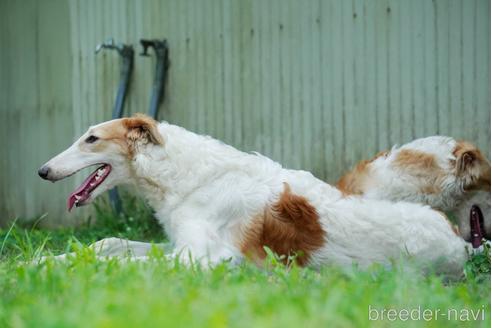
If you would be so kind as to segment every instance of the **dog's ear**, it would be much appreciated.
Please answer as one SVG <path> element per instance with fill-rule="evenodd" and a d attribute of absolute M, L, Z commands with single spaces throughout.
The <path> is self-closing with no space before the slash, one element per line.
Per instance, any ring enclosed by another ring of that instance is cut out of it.
<path fill-rule="evenodd" d="M 467 150 L 461 153 L 457 154 L 458 155 L 457 160 L 457 172 L 460 174 L 466 174 L 467 171 L 471 169 L 478 160 L 478 151 L 474 149 L 470 150 Z"/>
<path fill-rule="evenodd" d="M 162 136 L 159 132 L 157 127 L 159 123 L 152 118 L 148 116 L 141 114 L 137 114 L 132 117 L 123 119 L 123 124 L 127 130 L 126 135 L 127 140 L 131 143 L 135 143 L 140 141 L 149 142 L 158 145 L 165 144 Z"/>
<path fill-rule="evenodd" d="M 471 144 L 467 142 L 458 142 L 456 147 L 454 151 L 454 155 L 456 156 L 456 171 L 459 176 L 467 174 L 470 170 L 480 163 L 483 159 L 483 156 L 477 148 Z"/>
<path fill-rule="evenodd" d="M 473 145 L 467 142 L 458 142 L 453 154 L 456 156 L 456 174 L 463 179 L 465 189 L 473 189 L 477 188 L 490 190 L 490 164 L 480 151 L 480 150 Z"/>

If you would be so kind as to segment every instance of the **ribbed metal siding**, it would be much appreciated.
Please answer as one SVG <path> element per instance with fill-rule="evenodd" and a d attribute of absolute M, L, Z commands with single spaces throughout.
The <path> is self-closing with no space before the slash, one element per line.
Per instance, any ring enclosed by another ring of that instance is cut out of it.
<path fill-rule="evenodd" d="M 74 112 L 87 112 L 75 122 L 96 122 L 108 116 L 118 75 L 118 62 L 115 54 L 106 54 L 104 58 L 96 58 L 93 53 L 94 44 L 110 35 L 119 40 L 135 43 L 142 36 L 169 39 L 172 63 L 166 101 L 161 111 L 162 118 L 200 133 L 206 133 L 246 150 L 259 151 L 293 168 L 304 168 L 331 181 L 353 163 L 393 144 L 405 142 L 417 137 L 440 134 L 469 139 L 488 149 L 490 137 L 490 66 L 489 1 L 435 1 L 423 0 L 401 1 L 287 1 L 283 0 L 263 1 L 89 1 L 71 1 L 71 17 L 73 36 L 78 42 L 72 45 L 75 62 L 74 86 L 80 80 L 80 90 L 74 89 Z M 131 112 L 147 110 L 154 63 L 138 56 L 130 101 Z"/>
<path fill-rule="evenodd" d="M 161 107 L 161 118 L 198 132 L 212 135 L 243 150 L 259 151 L 291 168 L 303 168 L 331 181 L 356 162 L 392 145 L 423 136 L 442 134 L 474 141 L 489 154 L 490 140 L 490 2 L 486 0 L 337 1 L 259 0 L 141 1 L 125 0 L 69 0 L 68 7 L 72 68 L 71 88 L 65 87 L 72 97 L 72 119 L 68 124 L 74 126 L 74 135 L 82 133 L 89 125 L 109 118 L 119 75 L 119 59 L 115 53 L 94 54 L 95 45 L 112 35 L 116 40 L 137 45 L 139 38 L 167 38 L 171 49 L 171 68 L 165 103 Z M 148 107 L 155 61 L 137 56 L 127 109 L 131 112 L 146 112 Z M 60 149 L 54 146 L 36 156 L 41 159 Z"/>
<path fill-rule="evenodd" d="M 61 221 L 65 202 L 65 197 L 73 187 L 73 181 L 63 181 L 54 185 L 41 182 L 36 172 L 40 164 L 58 151 L 69 145 L 73 139 L 71 85 L 71 62 L 70 49 L 68 41 L 70 36 L 68 14 L 68 3 L 63 0 L 53 0 L 45 1 L 29 0 L 18 1 L 10 0 L 0 0 L 0 145 L 2 153 L 0 157 L 0 224 L 16 217 L 29 218 L 49 211 L 52 222 Z"/>

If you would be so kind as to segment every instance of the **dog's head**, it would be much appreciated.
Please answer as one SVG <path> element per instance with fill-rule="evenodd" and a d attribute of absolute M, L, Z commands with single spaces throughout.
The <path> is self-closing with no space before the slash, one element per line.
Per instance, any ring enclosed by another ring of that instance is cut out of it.
<path fill-rule="evenodd" d="M 467 241 L 471 240 L 470 210 L 474 205 L 479 207 L 482 213 L 482 220 L 481 225 L 483 237 L 490 240 L 491 230 L 491 196 L 490 191 L 479 190 L 477 191 L 471 191 L 465 194 L 465 198 L 461 204 L 458 207 L 455 213 L 457 219 L 461 236 Z"/>
<path fill-rule="evenodd" d="M 73 192 L 68 197 L 67 204 L 69 211 L 74 205 L 79 206 L 88 204 L 103 192 L 119 184 L 128 183 L 132 178 L 131 162 L 141 149 L 149 145 L 163 145 L 164 141 L 158 130 L 158 123 L 150 117 L 139 114 L 134 117 L 118 119 L 106 122 L 93 126 L 72 145 L 67 149 L 47 162 L 38 170 L 38 174 L 44 179 L 54 182 L 70 176 L 87 167 L 95 166 L 96 170 Z"/>
<path fill-rule="evenodd" d="M 480 151 L 472 143 L 462 141 L 457 143 L 452 154 L 456 157 L 452 162 L 457 180 L 461 183 L 464 193 L 464 199 L 457 209 L 457 213 L 461 234 L 465 240 L 470 240 L 470 221 L 469 216 L 470 208 L 474 205 L 479 206 L 483 214 L 483 229 L 485 234 L 485 238 L 490 239 L 491 227 L 491 206 L 490 202 L 491 190 L 490 179 L 491 169 L 490 164 Z"/>

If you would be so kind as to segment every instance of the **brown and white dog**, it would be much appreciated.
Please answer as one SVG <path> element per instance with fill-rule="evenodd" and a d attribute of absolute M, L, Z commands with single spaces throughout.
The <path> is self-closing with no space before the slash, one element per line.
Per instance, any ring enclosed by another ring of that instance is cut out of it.
<path fill-rule="evenodd" d="M 483 227 L 486 239 L 490 239 L 490 199 L 491 195 L 490 182 L 490 164 L 478 148 L 468 142 L 455 140 L 449 137 L 439 136 L 434 136 L 415 140 L 400 147 L 394 147 L 389 151 L 381 152 L 371 159 L 360 162 L 350 171 L 340 178 L 336 186 L 346 195 L 361 195 L 366 198 L 396 201 L 405 201 L 429 205 L 433 208 L 438 210 L 452 213 L 458 220 L 460 233 L 465 240 L 470 240 L 470 209 L 474 204 L 479 206 L 484 214 Z"/>
<path fill-rule="evenodd" d="M 468 255 L 469 244 L 455 234 L 442 214 L 425 206 L 406 202 L 394 203 L 387 201 L 345 197 L 339 190 L 327 184 L 305 171 L 285 169 L 279 164 L 261 155 L 242 152 L 215 139 L 193 133 L 177 126 L 166 123 L 159 123 L 144 115 L 105 122 L 92 127 L 69 148 L 46 163 L 39 171 L 39 175 L 46 180 L 56 181 L 72 175 L 86 167 L 95 166 L 96 170 L 68 198 L 68 207 L 86 205 L 103 192 L 119 184 L 133 184 L 153 208 L 157 218 L 166 231 L 173 248 L 170 255 L 186 262 L 191 260 L 206 264 L 213 264 L 226 260 L 239 261 L 246 259 L 261 263 L 266 257 L 265 245 L 279 255 L 298 255 L 295 259 L 299 265 L 318 266 L 332 264 L 351 266 L 355 263 L 363 267 L 376 263 L 390 265 L 394 258 L 411 257 L 428 268 L 432 266 L 439 272 L 460 275 Z M 98 244 L 103 250 L 100 255 L 117 256 L 130 250 L 135 256 L 145 256 L 149 244 L 107 238 Z"/>

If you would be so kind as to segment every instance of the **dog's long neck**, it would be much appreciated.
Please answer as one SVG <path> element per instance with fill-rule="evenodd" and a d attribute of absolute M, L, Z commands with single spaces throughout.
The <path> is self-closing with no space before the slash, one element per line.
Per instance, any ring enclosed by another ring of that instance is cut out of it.
<path fill-rule="evenodd" d="M 233 172 L 249 173 L 258 171 L 258 165 L 279 169 L 280 165 L 264 157 L 245 153 L 212 138 L 195 134 L 180 127 L 165 123 L 161 123 L 158 128 L 164 139 L 164 146 L 149 145 L 143 148 L 140 153 L 136 155 L 133 167 L 137 185 L 151 206 L 157 211 L 165 209 L 169 211 L 179 205 L 192 193 L 200 188 L 204 188 L 220 176 Z"/>

